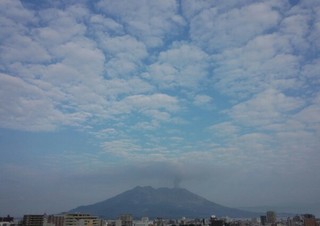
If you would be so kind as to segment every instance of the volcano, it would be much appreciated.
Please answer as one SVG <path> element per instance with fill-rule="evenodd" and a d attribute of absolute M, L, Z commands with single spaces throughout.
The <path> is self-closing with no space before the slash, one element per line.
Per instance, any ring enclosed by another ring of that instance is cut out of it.
<path fill-rule="evenodd" d="M 260 214 L 228 207 L 210 201 L 183 188 L 160 188 L 156 189 L 149 186 L 142 187 L 138 186 L 106 200 L 90 205 L 80 206 L 68 212 L 73 213 L 86 213 L 102 217 L 106 219 L 116 219 L 122 214 L 132 214 L 134 218 L 138 218 L 146 216 L 150 218 L 156 218 L 158 217 L 170 219 L 178 219 L 182 217 L 197 218 L 207 218 L 213 215 L 220 217 L 225 216 L 236 218 L 241 218 L 256 217 Z"/>

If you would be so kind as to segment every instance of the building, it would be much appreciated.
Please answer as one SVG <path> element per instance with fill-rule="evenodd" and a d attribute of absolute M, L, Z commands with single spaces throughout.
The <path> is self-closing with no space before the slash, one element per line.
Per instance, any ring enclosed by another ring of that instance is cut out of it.
<path fill-rule="evenodd" d="M 163 226 L 167 225 L 166 220 L 162 218 L 158 217 L 157 218 L 153 220 L 153 225 L 156 226 Z"/>
<path fill-rule="evenodd" d="M 16 224 L 14 222 L 14 218 L 12 217 L 9 216 L 11 215 L 7 215 L 7 217 L 0 217 L 0 226 L 15 226 Z"/>
<path fill-rule="evenodd" d="M 11 222 L 1 221 L 0 224 L 0 226 L 15 226 L 19 224 L 12 222 Z"/>
<path fill-rule="evenodd" d="M 64 214 L 64 219 L 63 226 L 102 226 L 103 223 L 102 219 L 99 218 L 95 216 L 91 216 L 90 214 L 66 214 L 65 216 Z"/>
<path fill-rule="evenodd" d="M 266 219 L 268 224 L 275 224 L 276 222 L 276 213 L 273 211 L 267 211 L 266 215 Z"/>
<path fill-rule="evenodd" d="M 215 216 L 213 214 L 210 218 L 210 222 L 209 226 L 225 226 L 225 221 L 221 219 L 219 219 Z"/>
<path fill-rule="evenodd" d="M 261 218 L 260 219 L 261 225 L 266 225 L 267 219 L 268 218 L 264 215 L 259 217 Z"/>
<path fill-rule="evenodd" d="M 10 215 L 5 216 L 7 217 L 0 217 L 0 222 L 13 222 L 14 220 L 14 218 L 12 217 L 10 217 Z"/>
<path fill-rule="evenodd" d="M 22 226 L 43 226 L 45 217 L 45 215 L 24 215 L 22 221 Z"/>
<path fill-rule="evenodd" d="M 131 214 L 124 214 L 119 217 L 119 218 L 121 221 L 121 226 L 133 226 L 133 218 Z"/>
<path fill-rule="evenodd" d="M 48 215 L 46 218 L 46 225 L 43 226 L 64 226 L 64 215 Z"/>
<path fill-rule="evenodd" d="M 149 224 L 149 218 L 147 217 L 142 217 L 140 221 L 136 221 L 134 222 L 134 226 L 148 226 Z"/>
<path fill-rule="evenodd" d="M 316 219 L 314 215 L 310 214 L 304 214 L 303 217 L 304 226 L 316 226 Z"/>

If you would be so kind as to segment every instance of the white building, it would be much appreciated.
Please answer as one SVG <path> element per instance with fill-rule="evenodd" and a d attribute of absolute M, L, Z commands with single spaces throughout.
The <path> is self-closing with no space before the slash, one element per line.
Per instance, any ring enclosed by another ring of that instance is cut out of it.
<path fill-rule="evenodd" d="M 134 226 L 148 226 L 150 222 L 149 223 L 149 218 L 147 217 L 142 217 L 140 221 L 134 221 Z"/>

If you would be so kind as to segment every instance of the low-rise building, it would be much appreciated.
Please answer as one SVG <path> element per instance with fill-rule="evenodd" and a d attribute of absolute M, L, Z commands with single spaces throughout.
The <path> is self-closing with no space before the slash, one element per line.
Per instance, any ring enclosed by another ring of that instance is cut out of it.
<path fill-rule="evenodd" d="M 45 217 L 45 215 L 40 215 L 31 214 L 27 215 L 24 215 L 22 221 L 22 226 L 43 226 Z"/>
<path fill-rule="evenodd" d="M 64 221 L 63 226 L 102 226 L 103 224 L 103 223 L 102 219 L 101 219 L 96 216 L 92 216 L 89 214 L 68 214 L 64 215 Z"/>

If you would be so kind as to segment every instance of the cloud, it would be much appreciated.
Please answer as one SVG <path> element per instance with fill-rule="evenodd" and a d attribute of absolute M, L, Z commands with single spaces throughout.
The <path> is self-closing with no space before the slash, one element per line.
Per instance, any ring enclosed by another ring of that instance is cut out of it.
<path fill-rule="evenodd" d="M 123 101 L 123 102 L 126 106 L 130 106 L 133 108 L 137 108 L 138 110 L 145 109 L 145 110 L 152 109 L 161 109 L 169 111 L 173 111 L 173 112 L 179 109 L 178 100 L 174 97 L 164 94 L 159 93 L 157 94 L 153 94 L 148 96 L 146 95 L 134 95 L 126 97 Z"/>
<path fill-rule="evenodd" d="M 276 88 L 281 90 L 298 89 L 302 85 L 297 78 L 299 72 L 300 60 L 298 56 L 292 54 L 293 49 L 289 41 L 286 37 L 276 34 L 256 36 L 244 46 L 240 48 L 229 49 L 220 54 L 214 56 L 213 59 L 215 63 L 214 71 L 216 80 L 215 87 L 223 93 L 236 97 L 239 99 L 262 91 L 268 88 Z"/>
<path fill-rule="evenodd" d="M 120 24 L 111 18 L 106 17 L 102 15 L 92 15 L 90 19 L 90 23 L 91 22 L 95 32 L 102 33 L 102 31 L 107 30 L 108 32 L 106 33 L 111 34 L 115 34 L 120 35 L 124 34 L 124 28 L 122 24 Z"/>
<path fill-rule="evenodd" d="M 214 137 L 217 137 L 218 139 L 225 138 L 230 139 L 230 138 L 234 139 L 238 134 L 240 129 L 231 122 L 220 122 L 222 123 L 215 124 L 209 127 L 208 128 L 209 131 L 213 133 L 214 133 Z"/>
<path fill-rule="evenodd" d="M 117 2 L 105 0 L 97 3 L 97 7 L 103 11 L 107 15 L 118 18 L 124 25 L 129 33 L 141 40 L 150 48 L 158 47 L 163 45 L 167 38 L 166 36 L 173 37 L 178 33 L 176 31 L 181 30 L 185 23 L 181 16 L 177 15 L 178 9 L 177 2 L 172 0 L 160 1 L 162 2 L 154 1 L 142 1 L 138 8 L 134 2 L 128 1 L 117 1 Z M 173 31 L 175 32 L 168 32 Z"/>
<path fill-rule="evenodd" d="M 127 159 L 132 158 L 136 158 L 139 151 L 141 151 L 141 147 L 135 144 L 133 140 L 125 139 L 121 139 L 123 140 L 119 140 L 107 141 L 102 144 L 103 149 L 108 153 L 116 156 L 120 156 L 125 158 Z"/>
<path fill-rule="evenodd" d="M 122 138 L 124 139 L 117 139 L 103 142 L 101 146 L 106 154 L 110 157 L 125 159 L 129 161 L 130 163 L 134 163 L 134 165 L 138 164 L 142 164 L 145 162 L 153 162 L 157 163 L 162 162 L 165 164 L 172 161 L 175 161 L 175 158 L 178 152 L 172 151 L 165 147 L 158 146 L 158 147 L 154 146 L 153 142 L 150 142 L 142 144 L 140 139 Z"/>
<path fill-rule="evenodd" d="M 150 115 L 153 119 L 155 119 L 159 121 L 168 121 L 170 119 L 170 115 L 169 113 L 157 110 L 147 110 L 144 112 L 146 115 Z"/>
<path fill-rule="evenodd" d="M 62 44 L 72 39 L 85 34 L 87 28 L 81 21 L 80 19 L 75 18 L 72 11 L 72 6 L 64 11 L 56 8 L 50 8 L 39 11 L 39 18 L 44 26 L 34 26 L 32 34 L 38 42 L 44 44 L 49 50 L 52 47 L 56 47 L 56 45 Z"/>
<path fill-rule="evenodd" d="M 153 87 L 137 77 L 132 77 L 124 80 L 117 78 L 105 80 L 105 71 L 118 71 L 113 76 L 118 76 L 125 61 L 131 63 L 137 68 L 147 53 L 143 44 L 130 36 L 121 36 L 109 39 L 104 42 L 97 42 L 84 36 L 87 28 L 83 22 L 89 15 L 88 11 L 80 6 L 66 6 L 65 10 L 51 8 L 40 10 L 37 15 L 42 22 L 42 27 L 34 23 L 24 30 L 30 30 L 29 34 L 15 35 L 16 31 L 12 30 L 12 37 L 7 39 L 2 46 L 2 67 L 9 73 L 5 75 L 15 75 L 17 80 L 24 81 L 23 87 L 30 87 L 41 90 L 34 95 L 29 89 L 25 90 L 25 94 L 35 96 L 36 101 L 23 102 L 28 110 L 29 120 L 25 120 L 20 126 L 12 120 L 6 120 L 6 127 L 30 130 L 52 130 L 60 126 L 71 125 L 84 126 L 92 116 L 100 118 L 109 118 L 116 114 L 123 114 L 116 110 L 108 110 L 114 106 L 119 106 L 116 100 L 118 95 L 137 94 L 151 91 Z M 94 22 L 112 23 L 112 19 L 97 17 Z M 14 97 L 23 99 L 18 92 Z M 8 112 L 4 112 L 3 117 L 12 110 L 8 107 Z M 45 115 L 54 115 L 46 120 Z M 34 110 L 38 106 L 40 113 Z M 41 127 L 40 120 L 44 120 Z M 108 62 L 104 64 L 107 56 Z M 21 29 L 17 26 L 16 30 Z"/>
<path fill-rule="evenodd" d="M 142 61 L 146 58 L 147 54 L 147 50 L 146 49 L 145 44 L 139 41 L 133 37 L 128 35 L 123 36 L 112 37 L 102 36 L 101 45 L 104 51 L 108 57 L 110 59 L 106 65 L 106 69 L 107 75 L 105 76 L 112 77 L 125 77 L 133 74 L 139 72 L 138 68 L 142 65 Z"/>
<path fill-rule="evenodd" d="M 18 78 L 1 73 L 0 75 L 1 83 L 1 113 L 0 115 L 1 127 L 21 130 L 34 131 L 49 131 L 55 129 L 58 124 L 67 125 L 75 125 L 86 119 L 88 115 L 81 112 L 77 112 L 68 114 L 64 114 L 56 108 L 48 97 L 45 91 Z"/>
<path fill-rule="evenodd" d="M 314 23 L 312 30 L 312 33 L 310 34 L 310 38 L 309 38 L 313 46 L 317 47 L 318 50 L 320 47 L 317 41 L 320 37 L 320 20 L 319 18 L 320 16 L 318 16 L 318 21 Z M 318 9 L 320 8 L 319 6 Z"/>
<path fill-rule="evenodd" d="M 266 125 L 278 122 L 283 122 L 286 118 L 287 113 L 295 111 L 300 109 L 303 107 L 304 103 L 301 99 L 293 97 L 287 96 L 276 90 L 270 89 L 260 93 L 251 99 L 247 101 L 238 104 L 232 107 L 229 112 L 230 116 L 238 123 L 248 126 L 266 126 Z"/>
<path fill-rule="evenodd" d="M 210 1 L 205 1 L 201 0 L 196 2 L 187 0 L 182 2 L 181 3 L 182 12 L 184 16 L 184 17 L 188 19 L 189 20 L 191 19 L 202 11 L 206 9 L 211 8 L 215 6 L 215 3 Z"/>
<path fill-rule="evenodd" d="M 95 76 L 93 77 L 101 76 L 103 71 L 103 65 L 105 57 L 99 49 L 95 45 L 95 43 L 90 40 L 86 39 L 82 39 L 82 40 L 70 42 L 58 46 L 54 49 L 52 51 L 57 58 L 64 59 L 60 62 L 74 68 L 80 72 L 79 74 L 83 76 Z"/>
<path fill-rule="evenodd" d="M 147 56 L 147 52 L 144 43 L 143 43 L 139 41 L 135 38 L 131 36 L 127 35 L 123 36 L 111 37 L 106 37 L 103 41 L 103 46 L 104 46 L 107 53 L 114 55 L 118 55 L 125 58 L 132 59 L 132 60 L 139 59 L 137 60 L 143 59 Z"/>
<path fill-rule="evenodd" d="M 197 16 L 193 17 L 190 23 L 190 37 L 197 44 L 211 52 L 220 51 L 227 48 L 239 47 L 246 43 L 251 39 L 258 35 L 260 35 L 275 27 L 280 22 L 280 16 L 278 12 L 271 7 L 273 6 L 266 3 L 253 3 L 253 4 L 245 6 L 241 8 L 233 8 L 225 12 L 221 13 L 215 8 L 211 8 L 201 11 Z"/>
<path fill-rule="evenodd" d="M 308 64 L 306 64 L 303 66 L 302 73 L 303 76 L 306 81 L 307 84 L 314 85 L 319 85 L 320 83 L 320 79 L 318 75 L 320 73 L 318 73 L 320 69 L 320 60 L 319 58 L 315 58 L 317 59 L 311 60 L 313 61 Z"/>
<path fill-rule="evenodd" d="M 51 58 L 50 56 L 45 49 L 35 42 L 29 38 L 27 37 L 18 36 L 10 37 L 10 43 L 4 42 L 0 49 L 3 54 L 0 60 L 9 64 L 13 62 L 20 61 L 20 62 L 31 63 L 38 62 L 36 63 L 48 62 Z M 11 43 L 15 43 L 14 46 L 13 46 L 9 44 Z"/>
<path fill-rule="evenodd" d="M 198 106 L 210 106 L 210 105 L 212 102 L 212 98 L 210 96 L 206 95 L 199 95 L 201 94 L 197 95 L 194 98 L 194 99 L 193 103 Z"/>
<path fill-rule="evenodd" d="M 207 70 L 209 67 L 209 58 L 207 54 L 203 51 L 195 46 L 186 44 L 180 44 L 178 43 L 171 48 L 165 51 L 160 52 L 157 61 L 149 66 L 148 73 L 143 75 L 162 88 L 166 89 L 181 88 L 197 88 L 206 78 L 207 74 Z"/>
<path fill-rule="evenodd" d="M 307 49 L 311 47 L 309 43 L 306 39 L 309 32 L 310 26 L 309 27 L 310 19 L 310 15 L 306 14 L 296 14 L 287 17 L 283 19 L 280 25 L 280 32 L 288 38 L 295 49 L 300 51 L 303 52 Z"/>
<path fill-rule="evenodd" d="M 5 1 L 1 1 L 0 6 L 1 10 L 1 16 L 6 18 L 10 20 L 13 24 L 17 25 L 20 23 L 25 24 L 30 22 L 34 22 L 37 20 L 36 19 L 33 12 L 24 8 L 20 1 L 16 1 L 4 0 Z M 17 22 L 19 23 L 14 23 Z"/>
<path fill-rule="evenodd" d="M 318 42 L 316 41 L 320 34 L 319 29 L 319 19 L 320 17 L 318 11 L 320 7 L 319 2 L 315 1 L 301 1 L 300 4 L 295 5 L 295 7 L 292 7 L 288 13 L 288 17 L 284 21 L 287 26 L 288 24 L 289 32 L 290 30 L 292 35 L 291 38 L 293 43 L 300 43 L 301 38 L 307 40 L 307 43 L 302 43 L 305 44 L 301 46 L 297 45 L 297 48 L 305 54 L 308 52 L 309 55 L 314 55 L 317 50 L 319 46 Z"/>
<path fill-rule="evenodd" d="M 319 105 L 317 104 L 310 104 L 294 115 L 294 119 L 295 119 L 303 123 L 306 123 L 310 129 L 312 128 L 316 130 L 317 131 L 319 130 L 318 125 L 320 121 L 319 117 L 320 109 Z"/>

